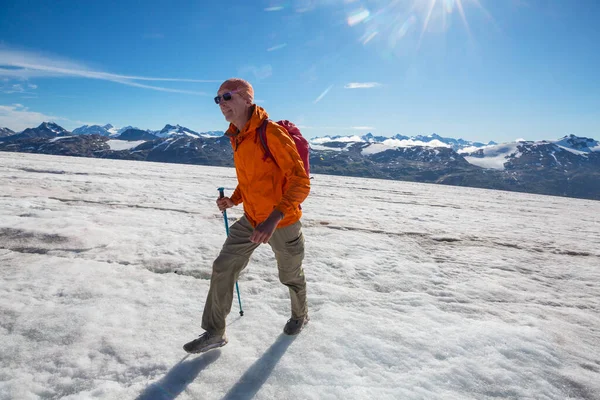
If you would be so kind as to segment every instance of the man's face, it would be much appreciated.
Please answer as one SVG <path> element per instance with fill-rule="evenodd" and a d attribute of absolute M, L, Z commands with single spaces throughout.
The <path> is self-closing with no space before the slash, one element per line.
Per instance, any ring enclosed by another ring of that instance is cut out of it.
<path fill-rule="evenodd" d="M 224 116 L 226 120 L 231 123 L 238 119 L 242 118 L 247 116 L 248 110 L 251 104 L 238 94 L 234 91 L 228 90 L 221 90 L 216 94 L 221 97 L 219 105 L 220 109 Z M 231 97 L 230 100 L 224 100 L 223 95 L 227 93 L 231 93 Z"/>

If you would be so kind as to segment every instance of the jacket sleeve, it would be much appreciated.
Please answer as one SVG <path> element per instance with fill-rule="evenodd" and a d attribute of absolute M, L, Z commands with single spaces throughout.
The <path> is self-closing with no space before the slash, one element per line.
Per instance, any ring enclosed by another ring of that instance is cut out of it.
<path fill-rule="evenodd" d="M 230 197 L 235 206 L 239 205 L 242 201 L 241 193 L 239 189 L 239 184 L 235 189 L 233 193 Z"/>
<path fill-rule="evenodd" d="M 283 173 L 286 179 L 289 184 L 280 202 L 275 208 L 285 215 L 295 211 L 298 207 L 307 197 L 310 191 L 310 180 L 306 173 L 301 159 L 293 140 L 283 129 L 274 123 L 269 123 L 267 130 L 267 144 L 272 155 L 276 163 Z"/>

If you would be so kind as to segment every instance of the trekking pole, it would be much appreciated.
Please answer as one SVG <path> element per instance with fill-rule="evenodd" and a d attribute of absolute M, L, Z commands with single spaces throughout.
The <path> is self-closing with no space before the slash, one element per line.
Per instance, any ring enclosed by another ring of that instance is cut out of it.
<path fill-rule="evenodd" d="M 242 307 L 238 283 L 237 280 L 235 284 L 238 298 L 238 300 L 240 309 L 239 313 L 242 317 L 244 314 Z M 229 236 L 229 231 L 227 214 L 225 208 L 222 213 L 224 217 L 224 220 L 225 228 L 227 236 Z M 224 198 L 224 189 L 225 188 L 222 187 L 218 188 L 219 194 L 219 198 Z"/>

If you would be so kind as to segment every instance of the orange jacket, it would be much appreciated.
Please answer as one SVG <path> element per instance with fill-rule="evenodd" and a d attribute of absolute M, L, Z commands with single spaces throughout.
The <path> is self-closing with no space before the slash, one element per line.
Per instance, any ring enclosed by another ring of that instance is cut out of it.
<path fill-rule="evenodd" d="M 230 138 L 234 153 L 234 160 L 238 182 L 236 189 L 230 198 L 236 205 L 243 203 L 245 215 L 254 227 L 263 222 L 275 208 L 285 215 L 277 227 L 288 226 L 298 221 L 302 214 L 299 206 L 308 196 L 310 189 L 310 182 L 293 140 L 282 127 L 273 122 L 269 122 L 266 129 L 267 143 L 276 163 L 270 158 L 263 159 L 266 154 L 259 137 L 257 130 L 268 115 L 264 109 L 255 105 L 250 119 L 242 131 L 238 132 L 237 128 L 232 123 L 226 133 Z"/>

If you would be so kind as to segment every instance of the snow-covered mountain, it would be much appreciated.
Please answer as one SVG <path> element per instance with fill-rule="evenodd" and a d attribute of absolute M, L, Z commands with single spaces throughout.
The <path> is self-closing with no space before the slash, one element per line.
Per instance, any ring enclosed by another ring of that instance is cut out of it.
<path fill-rule="evenodd" d="M 138 129 L 131 126 L 127 126 L 120 128 L 116 128 L 111 124 L 107 124 L 103 126 L 97 125 L 84 125 L 80 127 L 73 130 L 72 133 L 75 135 L 86 135 L 97 134 L 103 136 L 117 136 L 121 134 L 129 129 Z"/>
<path fill-rule="evenodd" d="M 167 124 L 163 129 L 159 131 L 155 131 L 151 132 L 156 136 L 164 138 L 171 136 L 175 136 L 182 135 L 198 138 L 202 136 L 198 133 L 188 128 L 182 126 L 178 124 L 174 125 Z"/>
<path fill-rule="evenodd" d="M 490 168 L 502 170 L 519 165 L 523 167 L 527 164 L 532 167 L 546 166 L 570 169 L 574 165 L 578 165 L 582 162 L 588 163 L 600 157 L 600 143 L 595 139 L 570 135 L 554 141 L 524 141 L 486 146 L 481 148 L 471 147 L 458 151 L 469 163 L 485 168 Z"/>
<path fill-rule="evenodd" d="M 470 147 L 480 148 L 486 146 L 484 143 L 468 141 L 463 139 L 447 138 L 434 134 L 426 136 L 420 135 L 410 137 L 398 134 L 391 137 L 381 136 L 374 136 L 371 132 L 361 136 L 356 135 L 348 136 L 330 136 L 318 137 L 310 139 L 311 147 L 316 150 L 328 150 L 335 149 L 342 150 L 351 146 L 355 143 L 377 144 L 376 148 L 381 151 L 388 149 L 393 149 L 401 147 L 411 147 L 415 146 L 434 147 L 449 147 L 456 151 Z M 490 141 L 487 145 L 493 145 L 497 143 Z M 372 154 L 373 149 L 369 150 Z M 365 145 L 365 149 L 369 147 Z"/>
<path fill-rule="evenodd" d="M 484 145 L 480 143 L 456 140 L 433 135 L 409 138 L 399 135 L 389 138 L 366 135 L 362 137 L 355 136 L 318 138 L 312 140 L 310 157 L 311 171 L 318 174 L 343 175 L 466 186 L 595 199 L 600 199 L 600 146 L 597 140 L 570 135 L 557 140 L 532 142 L 524 141 L 510 143 Z M 27 130 L 22 133 L 0 138 L 0 151 L 69 155 L 176 163 L 222 166 L 233 166 L 232 149 L 228 138 L 215 132 L 201 134 L 179 125 L 167 125 L 159 137 L 146 130 L 128 129 L 118 136 L 74 135 L 68 140 L 59 139 L 71 134 L 55 124 L 45 123 L 36 128 Z M 132 143 L 105 143 L 113 138 Z"/>
<path fill-rule="evenodd" d="M 36 130 L 42 132 L 48 132 L 57 136 L 62 135 L 70 133 L 62 127 L 55 123 L 51 122 L 44 122 L 37 127 Z M 21 133 L 24 133 L 28 131 L 29 130 L 26 130 Z"/>
<path fill-rule="evenodd" d="M 600 151 L 600 142 L 594 139 L 585 137 L 579 137 L 571 134 L 560 139 L 553 143 L 557 146 L 563 148 L 567 150 L 576 152 L 577 154 L 593 152 L 597 152 Z"/>
<path fill-rule="evenodd" d="M 97 125 L 84 125 L 73 130 L 73 135 L 89 135 L 96 134 L 109 137 L 119 137 L 128 131 L 135 130 L 137 136 L 140 136 L 140 130 L 156 137 L 165 138 L 172 136 L 182 136 L 180 135 L 196 138 L 218 137 L 223 135 L 224 131 L 212 131 L 200 133 L 178 124 L 174 125 L 168 124 L 161 130 L 154 130 L 148 129 L 144 130 L 130 125 L 119 128 L 114 127 L 112 124 L 107 124 L 103 126 Z"/>
<path fill-rule="evenodd" d="M 202 138 L 217 137 L 221 136 L 225 133 L 221 131 L 212 131 L 201 133 L 194 131 L 193 130 L 178 124 L 175 125 L 167 124 L 162 130 L 158 131 L 147 131 L 161 138 L 165 138 L 173 136 L 186 136 L 194 138 Z"/>
<path fill-rule="evenodd" d="M 84 125 L 80 127 L 73 130 L 72 133 L 75 135 L 81 135 L 86 134 L 90 135 L 93 134 L 97 134 L 103 136 L 109 136 L 117 132 L 117 130 L 111 124 L 107 124 L 103 126 L 97 125 Z"/>
<path fill-rule="evenodd" d="M 13 141 L 16 140 L 32 138 L 51 138 L 61 136 L 65 136 L 71 133 L 55 123 L 51 122 L 44 122 L 35 128 L 28 128 L 21 132 L 21 133 L 3 137 L 0 137 L 0 140 L 4 141 L 9 140 Z"/>
<path fill-rule="evenodd" d="M 110 136 L 116 139 L 130 141 L 141 141 L 139 140 L 147 141 L 151 141 L 159 138 L 150 131 L 146 131 L 135 128 L 130 128 L 120 133 L 121 134 Z"/>
<path fill-rule="evenodd" d="M 482 147 L 488 145 L 493 145 L 497 143 L 491 141 L 486 144 L 479 142 L 474 142 L 465 140 L 461 138 L 458 139 L 442 137 L 434 133 L 434 134 L 426 136 L 418 135 L 410 139 L 417 141 L 428 143 L 438 141 L 445 144 L 450 145 L 455 151 L 459 149 L 471 146 L 478 147 Z"/>
<path fill-rule="evenodd" d="M 0 137 L 4 137 L 14 135 L 15 133 L 15 132 L 8 128 L 4 127 L 5 128 L 0 127 Z"/>
<path fill-rule="evenodd" d="M 115 132 L 110 135 L 112 136 L 118 136 L 122 134 L 128 130 L 132 129 L 141 130 L 137 127 L 135 127 L 133 126 L 129 125 L 124 127 L 116 129 L 117 128 L 113 128 L 113 132 Z M 146 130 L 149 132 L 150 132 L 150 130 Z"/>
<path fill-rule="evenodd" d="M 524 163 L 534 166 L 539 165 L 552 166 L 579 165 L 579 161 L 589 162 L 588 155 L 592 154 L 600 156 L 600 143 L 596 140 L 589 138 L 570 135 L 557 140 L 529 141 L 521 141 L 499 144 L 491 141 L 487 144 L 459 139 L 441 137 L 436 134 L 425 136 L 421 135 L 410 137 L 399 135 L 391 137 L 375 136 L 370 133 L 363 136 L 327 136 L 310 139 L 311 149 L 315 151 L 330 151 L 358 153 L 362 156 L 371 157 L 379 153 L 385 153 L 385 158 L 396 158 L 398 154 L 406 155 L 410 154 L 412 159 L 436 159 L 441 154 L 445 154 L 451 160 L 462 157 L 471 164 L 484 168 L 503 170 L 519 164 L 522 168 Z M 446 152 L 440 153 L 430 152 L 434 148 L 440 149 L 444 148 L 452 150 L 456 154 Z M 413 149 L 409 153 L 396 151 L 407 148 Z"/>

